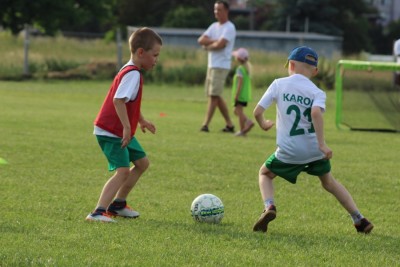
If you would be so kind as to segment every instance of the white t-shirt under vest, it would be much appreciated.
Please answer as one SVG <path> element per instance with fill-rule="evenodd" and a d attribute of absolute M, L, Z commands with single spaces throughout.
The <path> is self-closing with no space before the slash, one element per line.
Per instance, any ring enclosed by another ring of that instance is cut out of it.
<path fill-rule="evenodd" d="M 132 71 L 127 73 L 126 73 L 122 79 L 115 94 L 114 98 L 119 99 L 125 99 L 125 103 L 128 103 L 127 102 L 135 99 L 139 90 L 140 78 L 140 73 L 137 71 Z M 97 126 L 94 126 L 94 133 L 95 135 L 99 135 L 113 137 L 119 137 Z M 134 64 L 131 60 L 120 69 L 123 69 L 129 65 L 134 65 Z"/>

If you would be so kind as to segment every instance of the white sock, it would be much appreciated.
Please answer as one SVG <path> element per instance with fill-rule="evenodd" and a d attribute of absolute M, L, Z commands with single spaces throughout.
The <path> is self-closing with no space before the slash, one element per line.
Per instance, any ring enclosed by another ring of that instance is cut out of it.
<path fill-rule="evenodd" d="M 274 204 L 274 200 L 273 198 L 269 198 L 265 200 L 264 199 L 264 204 L 266 209 L 267 209 L 272 205 L 276 205 Z"/>
<path fill-rule="evenodd" d="M 358 211 L 356 211 L 351 214 L 350 215 L 352 219 L 354 224 L 359 224 L 362 218 L 363 220 L 364 216 Z"/>

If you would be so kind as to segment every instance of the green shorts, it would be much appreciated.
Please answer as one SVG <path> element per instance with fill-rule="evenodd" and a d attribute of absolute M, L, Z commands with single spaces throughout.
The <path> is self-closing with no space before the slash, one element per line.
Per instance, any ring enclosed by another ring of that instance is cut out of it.
<path fill-rule="evenodd" d="M 283 178 L 291 183 L 295 184 L 297 180 L 297 176 L 302 172 L 306 172 L 311 175 L 316 176 L 321 176 L 331 171 L 330 161 L 326 159 L 319 160 L 305 164 L 293 164 L 285 163 L 277 159 L 273 153 L 264 164 L 270 171 L 279 176 Z"/>
<path fill-rule="evenodd" d="M 117 138 L 105 136 L 96 135 L 99 144 L 102 150 L 108 161 L 108 167 L 109 171 L 113 171 L 118 168 L 123 167 L 130 167 L 130 163 L 140 159 L 146 157 L 146 153 L 145 152 L 135 137 L 134 136 L 126 148 L 121 148 L 122 138 Z"/>

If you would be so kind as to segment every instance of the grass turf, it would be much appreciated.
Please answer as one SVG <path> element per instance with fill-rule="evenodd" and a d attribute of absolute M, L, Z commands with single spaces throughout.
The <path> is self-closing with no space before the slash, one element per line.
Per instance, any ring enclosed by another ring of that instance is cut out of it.
<path fill-rule="evenodd" d="M 138 133 L 137 137 L 147 152 L 151 165 L 130 195 L 128 202 L 142 214 L 138 220 L 119 219 L 117 224 L 88 223 L 83 220 L 94 207 L 104 184 L 111 174 L 92 134 L 92 123 L 111 82 L 76 82 L 0 82 L 0 156 L 9 162 L 0 166 L 0 192 L 3 210 L 0 219 L 0 233 L 1 239 L 0 266 L 281 266 L 395 266 L 400 262 L 399 249 L 400 239 L 398 193 L 400 188 L 399 175 L 396 165 L 400 136 L 396 134 L 341 131 L 334 128 L 334 93 L 329 91 L 325 124 L 327 144 L 334 150 L 333 173 L 350 191 L 363 214 L 373 221 L 375 228 L 370 235 L 357 234 L 347 214 L 334 198 L 323 190 L 316 178 L 304 174 L 300 176 L 297 185 L 292 185 L 277 177 L 275 182 L 278 217 L 270 226 L 267 234 L 252 233 L 252 226 L 262 210 L 262 203 L 258 189 L 257 175 L 260 165 L 275 149 L 275 129 L 266 133 L 255 127 L 246 138 L 237 138 L 219 131 L 224 126 L 220 113 L 215 115 L 208 134 L 199 131 L 206 107 L 206 100 L 201 87 L 186 88 L 182 87 L 145 85 L 142 111 L 157 127 L 157 135 Z M 225 217 L 220 225 L 195 224 L 190 215 L 190 204 L 195 197 L 203 193 L 213 193 L 221 198 L 225 206 Z M 246 110 L 249 115 L 263 92 L 256 89 L 253 101 Z M 274 107 L 266 112 L 274 120 Z"/>

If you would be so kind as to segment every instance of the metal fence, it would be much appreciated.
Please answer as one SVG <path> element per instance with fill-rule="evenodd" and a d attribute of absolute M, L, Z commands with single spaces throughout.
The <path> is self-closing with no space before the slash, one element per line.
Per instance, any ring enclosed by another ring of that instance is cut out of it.
<path fill-rule="evenodd" d="M 306 45 L 314 48 L 322 56 L 330 58 L 336 55 L 341 55 L 342 51 L 342 39 L 341 37 L 312 33 L 284 32 L 252 31 L 237 31 L 235 47 L 245 47 L 250 49 L 261 50 L 269 52 L 277 52 L 286 54 L 295 47 L 301 45 Z M 204 29 L 187 29 L 165 28 L 152 28 L 163 38 L 163 42 L 167 45 L 197 47 L 199 46 L 197 42 L 198 37 L 206 30 Z M 127 26 L 128 36 L 138 27 Z"/>

